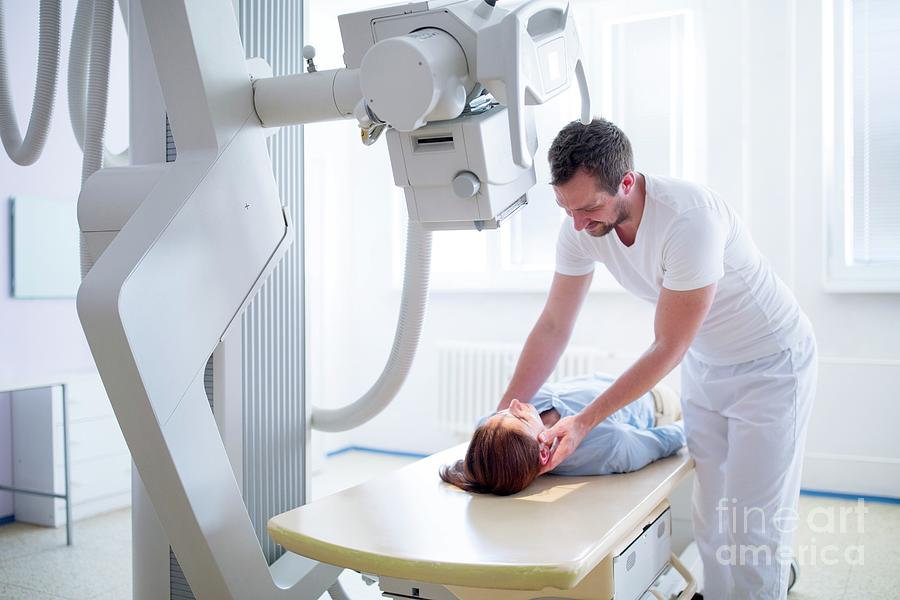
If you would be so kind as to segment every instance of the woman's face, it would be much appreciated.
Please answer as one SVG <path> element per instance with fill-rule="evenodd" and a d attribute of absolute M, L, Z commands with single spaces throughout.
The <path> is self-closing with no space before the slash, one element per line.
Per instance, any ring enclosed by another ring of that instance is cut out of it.
<path fill-rule="evenodd" d="M 501 419 L 504 426 L 517 428 L 527 435 L 537 440 L 539 434 L 546 429 L 536 409 L 533 405 L 513 399 L 508 409 L 498 412 L 494 418 Z"/>
<path fill-rule="evenodd" d="M 508 409 L 500 411 L 492 418 L 500 421 L 500 426 L 516 428 L 525 435 L 534 439 L 539 445 L 540 450 L 539 459 L 541 467 L 539 474 L 548 473 L 551 448 L 539 439 L 539 434 L 546 429 L 536 409 L 533 405 L 513 399 Z"/>

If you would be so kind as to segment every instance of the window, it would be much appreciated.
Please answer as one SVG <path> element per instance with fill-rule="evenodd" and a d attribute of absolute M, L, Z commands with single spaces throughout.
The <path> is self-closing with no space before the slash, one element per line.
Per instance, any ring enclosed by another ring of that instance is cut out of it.
<path fill-rule="evenodd" d="M 824 138 L 826 142 L 825 187 L 828 198 L 826 225 L 826 287 L 832 291 L 869 292 L 900 292 L 900 202 L 897 197 L 900 180 L 900 80 L 894 74 L 900 72 L 900 5 L 891 0 L 837 0 L 826 13 L 823 51 L 825 82 Z"/>

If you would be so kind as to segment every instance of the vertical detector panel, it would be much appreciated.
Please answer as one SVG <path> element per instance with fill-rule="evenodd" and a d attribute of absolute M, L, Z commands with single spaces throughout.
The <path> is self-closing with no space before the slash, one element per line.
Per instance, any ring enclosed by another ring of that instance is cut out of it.
<path fill-rule="evenodd" d="M 268 143 L 280 198 L 291 214 L 297 233 L 296 240 L 243 316 L 243 383 L 244 423 L 243 484 L 244 498 L 264 554 L 271 565 L 283 552 L 268 536 L 266 525 L 269 518 L 303 504 L 306 497 L 305 475 L 306 463 L 306 412 L 304 376 L 303 269 L 302 128 L 283 127 Z M 270 64 L 276 76 L 303 72 L 303 3 L 292 0 L 241 0 L 239 4 L 239 27 L 247 57 L 262 57 Z"/>

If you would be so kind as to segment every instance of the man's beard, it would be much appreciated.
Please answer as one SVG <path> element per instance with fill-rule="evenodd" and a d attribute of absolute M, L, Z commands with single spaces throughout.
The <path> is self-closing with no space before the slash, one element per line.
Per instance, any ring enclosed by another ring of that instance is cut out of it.
<path fill-rule="evenodd" d="M 628 220 L 630 216 L 626 210 L 624 204 L 624 199 L 619 199 L 616 204 L 617 211 L 615 220 L 613 223 L 603 222 L 597 222 L 597 225 L 588 226 L 586 230 L 589 235 L 593 237 L 602 237 L 608 234 L 619 225 Z"/>
<path fill-rule="evenodd" d="M 604 222 L 597 222 L 597 224 L 586 230 L 588 234 L 593 237 L 602 237 L 606 235 L 614 229 L 617 225 Z"/>

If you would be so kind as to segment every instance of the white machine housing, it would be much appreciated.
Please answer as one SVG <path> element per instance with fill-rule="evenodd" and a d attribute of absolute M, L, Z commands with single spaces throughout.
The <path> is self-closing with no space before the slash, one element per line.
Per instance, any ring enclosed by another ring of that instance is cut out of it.
<path fill-rule="evenodd" d="M 510 147 L 506 110 L 499 106 L 492 106 L 483 112 L 464 116 L 450 121 L 440 121 L 408 133 L 391 130 L 386 134 L 395 184 L 404 188 L 409 218 L 422 223 L 428 230 L 457 229 L 494 229 L 527 203 L 527 193 L 536 183 L 534 167 L 523 168 L 513 162 Z M 531 154 L 538 148 L 533 119 L 527 121 L 527 137 Z"/>
<path fill-rule="evenodd" d="M 492 6 L 483 0 L 435 0 L 388 6 L 339 16 L 346 70 L 358 76 L 342 76 L 343 70 L 261 80 L 254 82 L 255 107 L 264 127 L 323 117 L 317 109 L 304 107 L 307 98 L 334 98 L 334 102 L 316 103 L 327 108 L 329 118 L 356 117 L 366 132 L 378 127 L 389 127 L 387 135 L 395 184 L 404 188 L 409 217 L 427 230 L 495 228 L 528 202 L 526 193 L 537 182 L 532 159 L 538 147 L 530 105 L 542 104 L 567 89 L 577 79 L 582 99 L 581 122 L 588 123 L 592 115 L 580 44 L 568 3 L 563 0 L 535 0 L 519 3 L 512 10 Z M 359 102 L 351 114 L 347 82 L 354 82 L 358 78 Z"/>
<path fill-rule="evenodd" d="M 639 534 L 634 535 L 630 543 L 613 558 L 613 567 L 615 586 L 615 599 L 620 600 L 638 600 L 644 598 L 647 591 L 662 574 L 672 556 L 671 539 L 671 508 L 667 508 L 651 522 L 643 526 Z"/>

